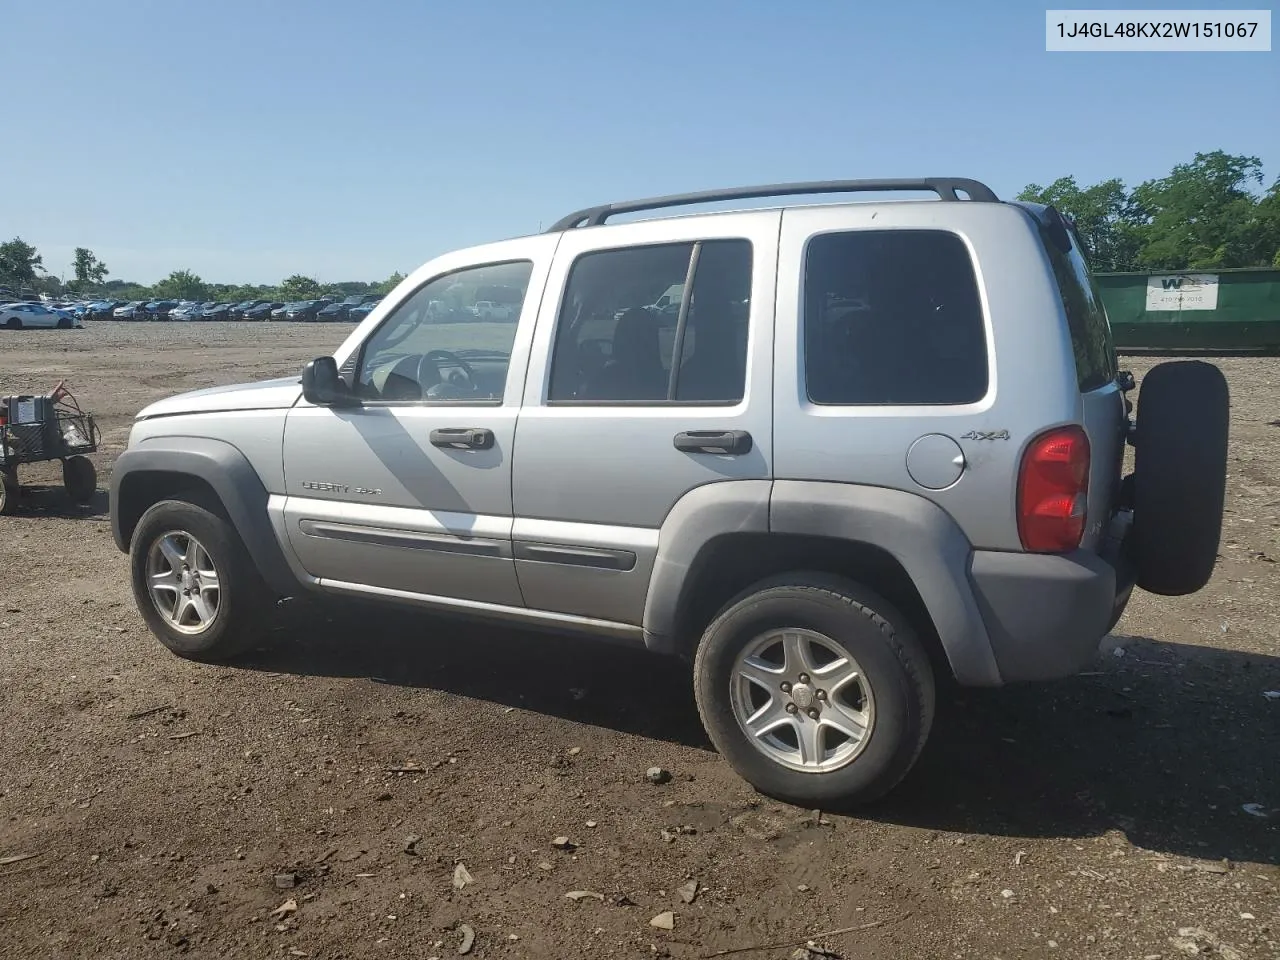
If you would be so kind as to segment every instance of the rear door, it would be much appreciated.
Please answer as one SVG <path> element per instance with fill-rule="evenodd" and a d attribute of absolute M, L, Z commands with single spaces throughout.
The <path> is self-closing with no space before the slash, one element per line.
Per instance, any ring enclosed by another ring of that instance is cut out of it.
<path fill-rule="evenodd" d="M 769 478 L 772 473 L 772 342 L 779 212 L 763 211 L 570 230 L 561 239 L 535 334 L 524 401 L 515 440 L 513 548 L 521 591 L 530 608 L 639 625 L 662 524 L 678 499 L 701 485 L 733 480 Z M 680 306 L 672 312 L 654 305 L 669 292 Z"/>

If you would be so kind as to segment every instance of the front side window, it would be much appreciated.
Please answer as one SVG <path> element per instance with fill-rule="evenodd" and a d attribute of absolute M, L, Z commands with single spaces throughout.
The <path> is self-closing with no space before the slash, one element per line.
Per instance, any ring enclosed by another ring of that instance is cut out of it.
<path fill-rule="evenodd" d="M 464 269 L 432 280 L 399 305 L 363 346 L 355 380 L 356 395 L 367 401 L 500 401 L 504 393 L 511 352 L 533 265 L 528 261 L 516 261 Z M 501 291 L 502 300 L 495 301 L 491 293 Z"/>
<path fill-rule="evenodd" d="M 549 392 L 550 402 L 581 404 L 738 403 L 744 394 L 752 268 L 751 242 L 734 239 L 643 246 L 592 252 L 580 256 L 571 269 L 559 316 Z"/>
<path fill-rule="evenodd" d="M 808 245 L 804 270 L 804 359 L 807 394 L 812 403 L 835 405 L 944 405 L 972 403 L 985 396 L 988 386 L 988 366 L 984 319 L 973 263 L 964 242 L 952 232 L 929 230 L 861 230 L 815 236 Z"/>

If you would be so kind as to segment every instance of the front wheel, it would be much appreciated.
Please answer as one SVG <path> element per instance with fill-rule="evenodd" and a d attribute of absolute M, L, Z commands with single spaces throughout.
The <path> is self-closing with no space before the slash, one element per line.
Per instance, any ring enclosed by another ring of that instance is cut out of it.
<path fill-rule="evenodd" d="M 15 317 L 11 317 L 6 321 L 5 325 L 8 329 L 15 330 L 20 330 L 23 326 L 21 319 Z"/>
<path fill-rule="evenodd" d="M 252 648 L 261 637 L 261 630 L 270 606 L 269 592 L 232 524 L 213 510 L 183 499 L 157 502 L 143 514 L 134 532 L 130 549 L 133 593 L 140 612 L 152 632 L 171 652 L 188 659 L 209 662 L 226 661 Z"/>
<path fill-rule="evenodd" d="M 895 787 L 913 766 L 927 738 L 934 713 L 934 679 L 928 657 L 906 618 L 882 598 L 845 578 L 815 573 L 788 575 L 761 582 L 739 596 L 707 627 L 696 653 L 694 668 L 695 695 L 703 724 L 714 745 L 738 774 L 767 796 L 810 807 L 869 802 Z"/>

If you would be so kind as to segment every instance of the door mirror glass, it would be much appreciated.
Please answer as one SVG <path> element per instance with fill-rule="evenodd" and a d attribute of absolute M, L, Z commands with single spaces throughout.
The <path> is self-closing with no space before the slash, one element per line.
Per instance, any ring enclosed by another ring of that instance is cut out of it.
<path fill-rule="evenodd" d="M 350 406 L 357 402 L 348 390 L 345 383 L 339 375 L 336 362 L 332 356 L 323 356 L 308 362 L 303 370 L 301 380 L 303 395 L 307 402 L 319 406 Z"/>

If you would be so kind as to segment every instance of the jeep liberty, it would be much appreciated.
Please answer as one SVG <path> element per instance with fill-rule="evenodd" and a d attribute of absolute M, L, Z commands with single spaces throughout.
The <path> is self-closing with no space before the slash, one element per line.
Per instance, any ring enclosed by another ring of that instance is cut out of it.
<path fill-rule="evenodd" d="M 1118 369 L 1109 325 L 1074 226 L 1052 207 L 1003 201 L 974 179 L 922 179 L 783 184 L 611 204 L 575 212 L 543 233 L 445 254 L 414 271 L 366 317 L 333 356 L 312 360 L 298 377 L 184 393 L 142 409 L 110 481 L 114 541 L 130 555 L 135 600 L 151 631 L 178 656 L 225 661 L 257 642 L 274 602 L 307 592 L 356 597 L 641 645 L 690 662 L 698 708 L 709 738 L 735 771 L 763 793 L 808 806 L 870 800 L 892 789 L 913 766 L 931 729 L 937 676 L 975 687 L 1068 677 L 1089 663 L 1136 588 L 1176 596 L 1200 590 L 1213 572 L 1223 510 L 1228 416 L 1227 384 L 1216 366 L 1195 360 L 1160 363 L 1144 377 L 1137 411 L 1127 397 L 1134 380 Z M 740 200 L 930 192 L 937 200 L 895 197 L 748 208 Z M 674 207 L 736 201 L 737 209 L 671 214 Z M 1125 444 L 1134 445 L 1134 470 L 1123 476 Z"/>

